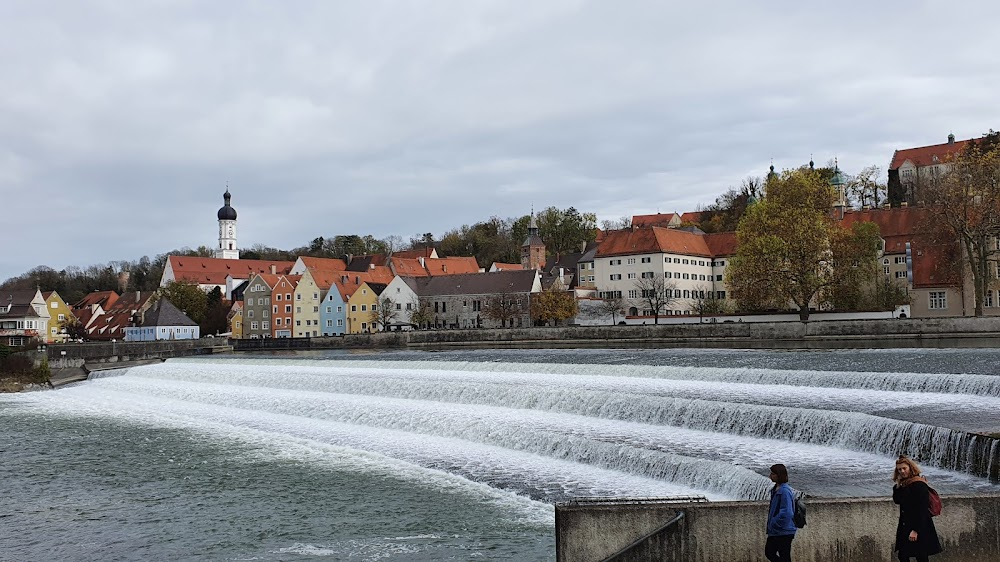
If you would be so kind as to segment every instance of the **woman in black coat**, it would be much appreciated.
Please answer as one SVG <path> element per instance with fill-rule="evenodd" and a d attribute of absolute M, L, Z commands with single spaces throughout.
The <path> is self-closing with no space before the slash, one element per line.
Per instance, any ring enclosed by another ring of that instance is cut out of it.
<path fill-rule="evenodd" d="M 929 556 L 940 553 L 942 549 L 929 511 L 930 501 L 930 493 L 926 480 L 920 476 L 920 469 L 913 460 L 901 455 L 896 463 L 894 475 L 893 501 L 900 506 L 900 512 L 896 535 L 895 549 L 898 553 L 899 562 L 909 562 L 912 557 L 919 562 L 927 562 Z"/>

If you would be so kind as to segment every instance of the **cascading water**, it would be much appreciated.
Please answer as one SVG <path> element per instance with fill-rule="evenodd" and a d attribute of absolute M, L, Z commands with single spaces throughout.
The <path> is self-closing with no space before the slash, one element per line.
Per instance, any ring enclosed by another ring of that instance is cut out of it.
<path fill-rule="evenodd" d="M 304 543 L 287 539 L 262 554 L 260 546 L 219 555 L 282 560 L 324 553 L 343 558 L 401 552 L 409 559 L 465 558 L 483 535 L 530 536 L 532 546 L 550 535 L 551 503 L 576 497 L 704 495 L 711 499 L 762 499 L 768 492 L 767 467 L 778 461 L 789 466 L 794 487 L 816 496 L 886 495 L 896 454 L 915 455 L 940 493 L 996 491 L 998 440 L 971 432 L 996 432 L 1000 426 L 1000 377 L 979 374 L 787 370 L 743 364 L 728 369 L 716 354 L 713 366 L 671 365 L 667 352 L 577 350 L 560 356 L 561 363 L 531 361 L 531 352 L 384 353 L 357 358 L 346 354 L 193 358 L 94 374 L 90 380 L 54 391 L 0 397 L 0 421 L 30 433 L 33 427 L 91 428 L 65 444 L 70 471 L 78 458 L 87 459 L 75 475 L 52 475 L 63 485 L 82 479 L 82 508 L 72 528 L 95 520 L 88 508 L 94 488 L 90 467 L 106 457 L 111 474 L 137 464 L 133 486 L 142 512 L 161 505 L 204 471 L 207 479 L 171 517 L 208 509 L 206 537 L 215 535 L 213 518 L 236 518 L 250 505 L 266 514 L 245 527 L 251 530 L 274 519 L 294 528 L 303 520 L 314 525 L 313 538 Z M 421 520 L 414 533 L 392 531 L 355 543 L 350 537 L 368 532 L 351 528 L 354 511 L 393 529 L 398 520 Z M 429 528 L 464 528 L 467 522 L 441 521 L 452 513 L 479 513 L 471 536 L 447 541 Z M 336 524 L 345 531 L 335 539 L 325 540 L 327 525 L 313 520 L 332 502 L 348 514 Z M 546 559 L 535 546 L 513 547 L 501 559 Z M 223 490 L 249 490 L 229 505 L 204 498 Z M 200 464 L 231 448 L 243 451 L 235 457 L 219 456 L 222 468 L 212 471 Z M 166 433 L 188 436 L 170 446 L 146 447 Z M 97 442 L 126 442 L 121 451 L 86 447 Z M 23 528 L 33 528 L 38 507 L 26 510 Z M 155 473 L 178 474 L 157 487 Z M 120 506 L 121 499 L 111 492 L 103 506 Z M 798 358 L 787 354 L 765 356 L 772 362 Z M 156 490 L 152 500 L 140 492 L 149 486 Z M 333 467 L 330 479 L 313 473 Z M 8 453 L 24 448 L 24 442 L 7 446 Z M 264 468 L 247 453 L 267 459 Z M 457 503 L 442 514 L 435 506 Z M 119 544 L 113 535 L 101 548 Z M 203 451 L 188 459 L 189 447 Z M 181 525 L 183 537 L 193 525 Z"/>

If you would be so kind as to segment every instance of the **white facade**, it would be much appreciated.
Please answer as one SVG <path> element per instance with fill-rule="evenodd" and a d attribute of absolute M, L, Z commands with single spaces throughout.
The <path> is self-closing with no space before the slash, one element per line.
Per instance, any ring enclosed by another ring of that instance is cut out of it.
<path fill-rule="evenodd" d="M 200 326 L 156 326 L 154 327 L 125 327 L 125 341 L 129 342 L 142 341 L 175 340 L 199 339 L 200 335 Z"/>
<path fill-rule="evenodd" d="M 236 235 L 237 220 L 219 220 L 219 244 L 215 254 L 215 258 L 226 259 L 239 259 L 239 251 L 237 245 Z"/>
<path fill-rule="evenodd" d="M 671 253 L 648 253 L 641 254 L 594 258 L 594 270 L 595 284 L 601 297 L 620 296 L 631 302 L 628 315 L 652 315 L 652 311 L 642 309 L 642 300 L 638 283 L 645 279 L 656 277 L 662 278 L 666 288 L 672 289 L 674 299 L 660 315 L 697 315 L 696 308 L 699 299 L 713 297 L 721 299 L 728 299 L 724 282 L 728 258 L 714 259 L 702 256 L 694 256 Z"/>

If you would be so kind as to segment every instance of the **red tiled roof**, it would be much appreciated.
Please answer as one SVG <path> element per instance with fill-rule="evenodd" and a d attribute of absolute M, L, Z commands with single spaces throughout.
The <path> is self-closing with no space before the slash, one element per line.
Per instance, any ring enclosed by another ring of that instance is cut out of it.
<path fill-rule="evenodd" d="M 394 252 L 391 257 L 394 259 L 399 258 L 414 259 L 419 257 L 430 258 L 434 252 L 434 247 L 425 247 L 423 248 L 411 250 Z"/>
<path fill-rule="evenodd" d="M 392 265 L 397 275 L 405 277 L 424 277 L 428 275 L 427 271 L 417 258 L 401 258 L 394 255 L 391 260 Z"/>
<path fill-rule="evenodd" d="M 497 271 L 503 271 L 522 270 L 524 269 L 523 265 L 519 263 L 517 264 L 494 262 L 490 269 Z"/>
<path fill-rule="evenodd" d="M 305 256 L 300 256 L 300 258 L 307 269 L 313 271 L 317 270 L 328 271 L 343 271 L 347 269 L 347 265 L 345 261 L 341 259 L 331 258 L 321 258 Z"/>
<path fill-rule="evenodd" d="M 707 218 L 707 215 L 711 215 L 711 211 L 696 211 L 694 212 L 686 212 L 681 215 L 681 219 L 682 223 L 697 223 L 701 222 Z"/>
<path fill-rule="evenodd" d="M 713 255 L 706 243 L 704 234 L 697 234 L 681 230 L 653 226 L 645 228 L 633 228 L 608 232 L 597 251 L 596 256 L 601 257 L 647 253 L 668 253 L 708 257 Z"/>
<path fill-rule="evenodd" d="M 448 257 L 446 258 L 425 258 L 424 262 L 426 270 L 430 276 L 461 274 L 472 273 L 479 273 L 479 267 L 475 257 Z"/>
<path fill-rule="evenodd" d="M 710 252 L 713 257 L 723 257 L 735 255 L 736 250 L 738 243 L 737 237 L 735 232 L 722 232 L 703 235 Z"/>
<path fill-rule="evenodd" d="M 73 305 L 74 309 L 90 308 L 91 306 L 96 304 L 101 306 L 105 310 L 109 309 L 120 296 L 114 291 L 102 291 L 100 292 L 94 292 L 87 295 L 77 303 Z"/>
<path fill-rule="evenodd" d="M 676 216 L 679 220 L 680 216 L 676 213 L 658 213 L 651 215 L 634 215 L 632 219 L 632 226 L 636 228 L 652 226 L 667 226 Z"/>
<path fill-rule="evenodd" d="M 898 169 L 905 161 L 909 160 L 919 167 L 930 165 L 934 163 L 934 157 L 936 156 L 940 162 L 946 161 L 950 156 L 955 155 L 962 151 L 971 139 L 952 142 L 948 143 L 905 149 L 895 151 L 889 169 Z"/>
<path fill-rule="evenodd" d="M 231 275 L 237 279 L 247 279 L 255 273 L 270 272 L 271 266 L 275 266 L 276 272 L 283 274 L 288 272 L 294 266 L 294 262 L 255 260 L 208 258 L 177 256 L 169 256 L 168 258 L 175 280 L 198 284 L 206 284 L 225 285 L 227 276 Z"/>

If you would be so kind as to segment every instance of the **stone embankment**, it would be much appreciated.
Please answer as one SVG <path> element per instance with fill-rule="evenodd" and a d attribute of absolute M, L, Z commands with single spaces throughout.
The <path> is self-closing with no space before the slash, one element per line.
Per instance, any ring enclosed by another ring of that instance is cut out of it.
<path fill-rule="evenodd" d="M 557 562 L 638 562 L 668 560 L 679 562 L 763 562 L 764 530 L 768 505 L 762 502 L 671 503 L 666 501 L 642 500 L 636 501 L 567 502 L 556 506 L 556 528 Z M 899 509 L 889 498 L 841 498 L 837 499 L 807 499 L 808 524 L 799 530 L 793 543 L 792 559 L 801 562 L 896 562 L 892 549 Z M 942 514 L 933 519 L 945 552 L 933 557 L 934 562 L 1000 562 L 1000 494 L 968 496 L 944 496 Z"/>
<path fill-rule="evenodd" d="M 54 386 L 85 380 L 90 372 L 160 362 L 169 358 L 231 352 L 232 348 L 225 339 L 204 338 L 197 340 L 183 340 L 148 342 L 96 342 L 77 344 L 68 344 L 50 345 L 44 351 L 51 372 L 50 383 Z"/>
<path fill-rule="evenodd" d="M 342 349 L 376 347 L 494 346 L 604 346 L 725 347 L 793 348 L 866 347 L 978 346 L 1000 344 L 1000 317 L 984 318 L 898 319 L 808 322 L 666 324 L 655 325 L 542 327 L 499 329 L 425 330 L 312 338 L 233 340 L 234 350 L 241 351 L 268 349 Z"/>

